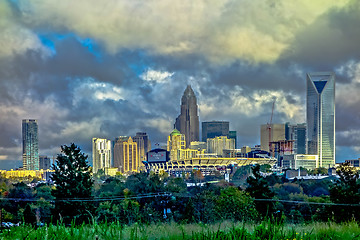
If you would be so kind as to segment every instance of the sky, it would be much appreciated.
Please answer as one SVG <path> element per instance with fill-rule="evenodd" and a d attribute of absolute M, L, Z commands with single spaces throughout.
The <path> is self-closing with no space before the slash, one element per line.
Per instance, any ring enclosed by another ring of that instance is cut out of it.
<path fill-rule="evenodd" d="M 260 125 L 269 122 L 274 98 L 275 102 L 273 123 L 304 123 L 306 116 L 306 72 L 333 71 L 336 75 L 336 162 L 360 157 L 360 0 L 183 0 L 179 1 L 163 0 L 132 1 L 128 0 L 31 0 L 0 0 L 0 160 L 22 160 L 21 119 L 37 119 L 39 127 L 39 151 L 41 155 L 56 156 L 60 151 L 60 146 L 74 142 L 91 157 L 91 138 L 96 137 L 112 139 L 119 136 L 134 136 L 138 131 L 147 132 L 153 144 L 165 144 L 180 110 L 180 99 L 187 85 L 191 83 L 198 100 L 200 121 L 224 120 L 230 122 L 230 130 L 237 131 L 239 147 L 246 145 L 253 146 L 260 143 Z"/>

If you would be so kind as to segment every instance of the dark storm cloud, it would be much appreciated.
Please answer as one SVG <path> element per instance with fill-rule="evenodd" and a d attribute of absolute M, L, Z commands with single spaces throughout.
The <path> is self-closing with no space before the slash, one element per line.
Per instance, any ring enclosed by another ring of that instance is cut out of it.
<path fill-rule="evenodd" d="M 360 28 L 358 27 L 360 24 L 360 1 L 351 1 L 349 5 L 340 9 L 332 9 L 319 17 L 309 26 L 302 31 L 298 32 L 294 39 L 293 43 L 289 45 L 287 51 L 285 51 L 282 58 L 299 63 L 309 68 L 313 71 L 329 71 L 326 69 L 333 69 L 337 66 L 351 59 L 359 59 L 360 55 L 359 45 L 360 39 Z"/>

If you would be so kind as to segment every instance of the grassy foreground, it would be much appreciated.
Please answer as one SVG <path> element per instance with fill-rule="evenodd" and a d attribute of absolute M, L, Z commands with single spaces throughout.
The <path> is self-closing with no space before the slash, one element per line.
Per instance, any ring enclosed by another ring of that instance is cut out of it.
<path fill-rule="evenodd" d="M 30 226 L 21 226 L 3 230 L 0 234 L 0 239 L 9 239 L 13 240 L 18 239 L 70 239 L 68 240 L 93 239 L 103 240 L 110 239 L 170 239 L 267 239 L 286 239 L 290 240 L 311 239 L 339 239 L 343 240 L 352 239 L 360 239 L 360 231 L 359 226 L 356 222 L 352 222 L 340 224 L 332 223 L 314 223 L 306 225 L 289 225 L 291 224 L 280 225 L 264 222 L 260 224 L 236 223 L 227 221 L 217 224 L 186 224 L 166 223 L 146 225 L 141 225 L 135 224 L 131 226 L 123 226 L 117 223 L 105 224 L 95 224 L 66 227 L 62 225 L 52 225 L 41 227 L 36 229 Z"/>

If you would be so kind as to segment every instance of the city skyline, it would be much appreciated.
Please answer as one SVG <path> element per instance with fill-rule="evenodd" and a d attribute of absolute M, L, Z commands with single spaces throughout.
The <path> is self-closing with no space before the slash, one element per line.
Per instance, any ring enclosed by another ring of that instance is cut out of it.
<path fill-rule="evenodd" d="M 53 157 L 60 152 L 60 146 L 74 142 L 91 157 L 91 141 L 93 137 L 113 139 L 119 136 L 133 136 L 137 132 L 146 132 L 153 143 L 165 145 L 167 137 L 173 129 L 174 122 L 179 113 L 179 101 L 186 86 L 190 83 L 197 98 L 200 122 L 213 121 L 229 121 L 231 130 L 237 131 L 239 148 L 245 145 L 252 146 L 260 143 L 259 125 L 269 123 L 273 101 L 276 97 L 273 120 L 273 124 L 289 122 L 295 124 L 306 122 L 306 73 L 326 71 L 334 71 L 336 76 L 336 160 L 357 159 L 360 155 L 360 95 L 360 50 L 358 46 L 360 34 L 356 26 L 360 26 L 360 1 L 280 1 L 265 0 L 243 1 L 227 0 L 215 3 L 201 0 L 194 2 L 186 1 L 172 2 L 161 0 L 138 3 L 120 0 L 113 4 L 101 2 L 63 0 L 59 3 L 48 1 L 5 0 L 0 2 L 0 112 L 0 160 L 22 160 L 21 119 L 37 119 L 39 126 L 39 154 Z"/>

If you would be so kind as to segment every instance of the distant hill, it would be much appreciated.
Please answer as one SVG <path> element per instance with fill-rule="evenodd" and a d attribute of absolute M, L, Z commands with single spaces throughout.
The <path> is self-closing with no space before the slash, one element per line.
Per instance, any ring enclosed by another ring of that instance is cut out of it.
<path fill-rule="evenodd" d="M 18 168 L 22 166 L 22 160 L 0 160 L 0 169 L 3 170 L 9 170 Z"/>

